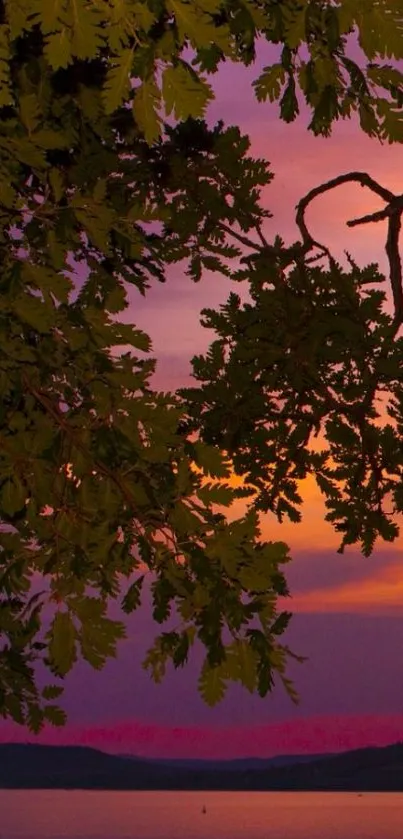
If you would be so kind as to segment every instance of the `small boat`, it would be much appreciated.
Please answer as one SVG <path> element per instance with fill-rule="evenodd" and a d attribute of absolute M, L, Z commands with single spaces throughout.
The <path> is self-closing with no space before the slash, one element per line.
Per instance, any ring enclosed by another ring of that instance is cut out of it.
<path fill-rule="evenodd" d="M 206 811 L 206 807 L 204 804 L 202 808 L 202 813 L 205 814 L 206 814 L 207 810 Z"/>

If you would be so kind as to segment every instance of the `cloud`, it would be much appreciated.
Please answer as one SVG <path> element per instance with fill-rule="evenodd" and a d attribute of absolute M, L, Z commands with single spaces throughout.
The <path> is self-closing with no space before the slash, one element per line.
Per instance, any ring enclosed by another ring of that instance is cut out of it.
<path fill-rule="evenodd" d="M 49 730 L 34 741 L 52 744 L 77 744 L 95 747 L 114 753 L 125 753 L 148 757 L 175 757 L 228 759 L 244 756 L 268 757 L 283 754 L 300 754 L 338 752 L 370 745 L 375 746 L 387 745 L 403 738 L 403 715 L 369 715 L 333 716 L 326 715 L 261 726 L 246 725 L 242 726 L 198 727 L 145 725 L 132 720 L 122 720 L 103 726 L 78 726 L 64 732 Z M 11 727 L 2 725 L 0 729 L 0 741 L 5 742 L 10 739 L 18 742 L 32 740 L 20 731 L 13 735 Z"/>
<path fill-rule="evenodd" d="M 403 615 L 403 571 L 399 555 L 399 559 L 379 568 L 375 572 L 370 566 L 367 578 L 353 581 L 347 580 L 341 583 L 314 588 L 307 592 L 298 594 L 293 598 L 292 605 L 293 611 L 316 612 L 330 611 L 337 612 L 343 611 L 354 612 L 365 612 L 373 615 L 385 613 Z"/>

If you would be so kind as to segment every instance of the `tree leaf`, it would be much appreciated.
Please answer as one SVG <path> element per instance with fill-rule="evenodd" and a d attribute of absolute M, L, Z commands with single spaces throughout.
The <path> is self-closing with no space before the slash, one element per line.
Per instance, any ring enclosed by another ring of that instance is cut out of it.
<path fill-rule="evenodd" d="M 31 295 L 26 294 L 17 298 L 14 303 L 14 311 L 21 320 L 42 334 L 48 333 L 53 324 L 52 314 L 47 305 L 38 298 Z"/>
<path fill-rule="evenodd" d="M 278 63 L 269 67 L 265 67 L 258 79 L 253 82 L 254 91 L 259 102 L 265 101 L 269 97 L 270 102 L 274 102 L 279 97 L 281 89 L 285 81 L 286 76 L 286 72 L 282 64 Z"/>
<path fill-rule="evenodd" d="M 219 449 L 199 441 L 198 441 L 193 444 L 196 465 L 203 469 L 204 473 L 214 478 L 222 478 L 229 477 L 229 468 L 228 461 L 226 461 L 225 457 Z"/>
<path fill-rule="evenodd" d="M 121 53 L 115 60 L 114 65 L 109 70 L 107 74 L 103 91 L 103 98 L 106 114 L 111 114 L 119 107 L 130 92 L 130 77 L 133 61 L 133 49 L 124 49 Z"/>
<path fill-rule="evenodd" d="M 167 115 L 173 114 L 176 119 L 185 120 L 189 117 L 199 117 L 203 116 L 207 104 L 213 97 L 211 86 L 206 82 L 198 77 L 191 67 L 182 62 L 175 66 L 167 67 L 163 73 L 162 82 L 162 89 Z"/>
<path fill-rule="evenodd" d="M 54 726 L 61 727 L 65 725 L 67 720 L 67 716 L 65 711 L 59 707 L 55 705 L 46 705 L 43 710 L 43 715 L 45 720 L 49 722 Z"/>
<path fill-rule="evenodd" d="M 257 675 L 258 654 L 246 640 L 240 640 L 231 645 L 231 653 L 234 658 L 235 666 L 237 670 L 233 677 L 237 677 L 250 693 L 253 693 L 256 687 Z M 231 668 L 228 673 L 231 675 Z"/>
<path fill-rule="evenodd" d="M 72 48 L 71 44 L 70 33 L 65 25 L 63 28 L 48 35 L 45 42 L 44 53 L 53 71 L 63 68 L 66 68 L 72 61 Z"/>
<path fill-rule="evenodd" d="M 62 694 L 64 690 L 63 686 L 52 685 L 48 685 L 43 688 L 42 693 L 43 698 L 47 700 L 58 698 Z"/>
<path fill-rule="evenodd" d="M 226 685 L 222 674 L 222 670 L 221 666 L 212 667 L 205 661 L 202 667 L 198 683 L 199 692 L 203 700 L 211 707 L 213 707 L 223 699 L 226 692 Z"/>
<path fill-rule="evenodd" d="M 150 145 L 159 137 L 161 130 L 161 120 L 159 114 L 161 106 L 161 99 L 159 90 L 153 77 L 143 80 L 141 84 L 135 89 L 135 94 L 133 102 L 133 115 L 139 127 L 144 134 L 146 142 Z"/>
<path fill-rule="evenodd" d="M 0 500 L 1 507 L 5 514 L 12 517 L 19 512 L 25 507 L 26 499 L 26 490 L 17 476 L 15 476 L 3 482 L 1 489 Z"/>
<path fill-rule="evenodd" d="M 207 483 L 197 490 L 198 497 L 207 505 L 216 504 L 222 506 L 230 506 L 234 500 L 234 490 L 228 485 Z"/>
<path fill-rule="evenodd" d="M 77 638 L 77 633 L 69 612 L 58 611 L 55 615 L 48 634 L 49 640 L 49 657 L 55 672 L 61 676 L 65 676 L 71 669 L 77 658 L 76 644 Z"/>
<path fill-rule="evenodd" d="M 134 581 L 129 588 L 124 597 L 122 601 L 122 608 L 124 612 L 128 614 L 136 610 L 140 606 L 141 600 L 141 591 L 144 579 L 144 574 L 141 577 Z"/>
<path fill-rule="evenodd" d="M 37 97 L 33 92 L 20 97 L 19 104 L 19 108 L 21 121 L 26 128 L 29 134 L 32 134 L 36 129 L 40 123 L 41 117 L 39 102 Z"/>

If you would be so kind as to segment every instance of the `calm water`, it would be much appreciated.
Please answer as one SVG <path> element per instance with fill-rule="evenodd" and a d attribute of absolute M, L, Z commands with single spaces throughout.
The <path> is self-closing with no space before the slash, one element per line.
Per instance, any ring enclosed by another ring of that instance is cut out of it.
<path fill-rule="evenodd" d="M 0 790 L 0 839 L 403 839 L 403 794 L 389 793 L 363 794 L 361 798 L 355 793 L 269 793 L 117 792 Z M 204 804 L 207 813 L 201 812 Z"/>

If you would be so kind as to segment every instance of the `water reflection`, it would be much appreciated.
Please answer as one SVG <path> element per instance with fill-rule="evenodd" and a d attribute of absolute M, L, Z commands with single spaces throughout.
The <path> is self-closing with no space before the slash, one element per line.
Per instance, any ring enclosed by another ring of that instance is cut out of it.
<path fill-rule="evenodd" d="M 355 793 L 280 793 L 248 792 L 234 793 L 69 791 L 44 791 L 0 790 L 0 806 L 2 835 L 10 839 L 403 839 L 403 793 L 369 793 L 364 795 Z"/>

